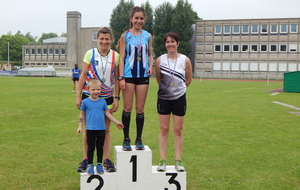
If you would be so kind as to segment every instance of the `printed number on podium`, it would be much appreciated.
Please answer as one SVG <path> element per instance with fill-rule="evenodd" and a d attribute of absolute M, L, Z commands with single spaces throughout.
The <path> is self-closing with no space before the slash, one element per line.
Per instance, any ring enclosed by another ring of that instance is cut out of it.
<path fill-rule="evenodd" d="M 169 184 L 175 184 L 176 186 L 176 190 L 181 190 L 181 186 L 179 182 L 176 180 L 174 179 L 176 178 L 178 174 L 176 173 L 166 173 L 166 176 L 173 176 L 169 179 L 168 183 L 169 181 Z M 165 188 L 165 190 L 168 190 L 168 188 Z"/>
<path fill-rule="evenodd" d="M 103 188 L 104 182 L 104 181 L 102 177 L 98 175 L 92 175 L 87 179 L 87 183 L 92 183 L 90 182 L 94 179 L 98 179 L 99 183 L 99 185 L 94 189 L 97 190 L 101 190 L 102 186 Z"/>
<path fill-rule="evenodd" d="M 137 181 L 137 155 L 132 155 L 131 160 L 130 158 L 130 162 L 132 162 L 132 181 L 135 182 Z"/>

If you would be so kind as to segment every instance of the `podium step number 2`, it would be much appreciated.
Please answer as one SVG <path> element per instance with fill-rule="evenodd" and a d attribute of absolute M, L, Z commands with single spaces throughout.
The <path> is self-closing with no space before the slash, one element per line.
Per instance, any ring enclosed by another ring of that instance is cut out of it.
<path fill-rule="evenodd" d="M 157 172 L 157 166 L 152 166 L 152 153 L 149 147 L 145 145 L 145 150 L 135 150 L 135 146 L 132 146 L 132 151 L 123 151 L 121 146 L 115 146 L 115 166 L 117 171 L 110 173 L 105 171 L 103 174 L 99 175 L 96 172 L 95 175 L 89 175 L 86 173 L 80 173 L 80 190 L 139 190 L 143 189 L 148 190 L 186 190 L 186 172 L 177 172 L 174 167 L 174 165 L 168 165 L 165 172 Z"/>

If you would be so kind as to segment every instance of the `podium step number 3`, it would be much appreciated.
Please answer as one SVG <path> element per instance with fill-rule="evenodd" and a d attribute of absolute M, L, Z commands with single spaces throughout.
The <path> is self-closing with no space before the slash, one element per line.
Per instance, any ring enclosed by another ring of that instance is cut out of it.
<path fill-rule="evenodd" d="M 117 171 L 110 173 L 105 171 L 103 174 L 88 175 L 87 173 L 80 173 L 80 190 L 140 190 L 142 189 L 147 190 L 186 190 L 186 172 L 177 172 L 174 167 L 174 165 L 168 165 L 165 172 L 157 172 L 157 166 L 152 166 L 152 153 L 149 147 L 145 145 L 145 150 L 135 150 L 135 146 L 132 146 L 132 151 L 123 151 L 121 146 L 115 146 L 115 166 Z"/>

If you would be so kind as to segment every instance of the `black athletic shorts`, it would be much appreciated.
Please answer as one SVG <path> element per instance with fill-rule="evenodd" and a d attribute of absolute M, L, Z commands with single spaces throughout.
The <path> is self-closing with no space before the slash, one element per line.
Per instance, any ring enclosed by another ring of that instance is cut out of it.
<path fill-rule="evenodd" d="M 149 77 L 144 77 L 142 78 L 125 78 L 126 83 L 129 83 L 137 85 L 149 85 Z"/>
<path fill-rule="evenodd" d="M 106 100 L 107 106 L 111 105 L 112 103 L 113 105 L 113 97 L 110 97 L 103 100 Z M 82 93 L 82 100 L 85 100 L 83 99 L 90 97 L 86 95 L 87 94 Z"/>
<path fill-rule="evenodd" d="M 74 83 L 75 81 L 79 81 L 79 78 L 73 78 Z"/>
<path fill-rule="evenodd" d="M 167 100 L 159 99 L 158 97 L 157 104 L 157 110 L 159 114 L 164 115 L 168 115 L 172 113 L 173 115 L 180 116 L 184 116 L 186 112 L 186 106 L 187 108 L 186 100 L 186 96 L 185 94 L 179 98 L 175 100 Z"/>

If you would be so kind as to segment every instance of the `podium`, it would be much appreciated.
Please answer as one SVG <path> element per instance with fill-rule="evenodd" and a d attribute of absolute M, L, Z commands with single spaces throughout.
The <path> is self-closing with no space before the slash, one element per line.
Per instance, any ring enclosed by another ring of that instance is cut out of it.
<path fill-rule="evenodd" d="M 94 175 L 89 175 L 86 173 L 80 173 L 80 190 L 140 190 L 142 189 L 147 190 L 186 190 L 186 172 L 176 172 L 174 165 L 168 165 L 165 172 L 157 172 L 157 166 L 152 166 L 152 152 L 147 145 L 144 150 L 135 150 L 135 146 L 132 146 L 132 151 L 123 151 L 121 146 L 114 146 L 116 172 L 106 172 L 106 171 L 102 174 L 95 173 Z"/>

